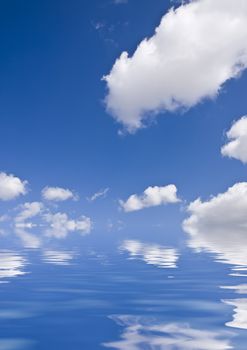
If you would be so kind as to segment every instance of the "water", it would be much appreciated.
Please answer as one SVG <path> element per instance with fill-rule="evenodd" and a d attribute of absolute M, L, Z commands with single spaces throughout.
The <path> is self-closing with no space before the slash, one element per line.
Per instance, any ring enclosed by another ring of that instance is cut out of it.
<path fill-rule="evenodd" d="M 197 350 L 226 349 L 246 349 L 247 339 L 247 251 L 244 238 L 233 241 L 226 237 L 216 239 L 209 236 L 208 240 L 188 238 L 178 244 L 166 242 L 165 238 L 143 240 L 127 237 L 122 233 L 114 238 L 96 239 L 82 237 L 79 241 L 66 244 L 63 240 L 55 246 L 38 249 L 27 249 L 7 244 L 0 252 L 0 350 L 31 349 L 44 350 L 65 349 L 79 350 L 86 349 L 162 350 L 193 349 Z"/>

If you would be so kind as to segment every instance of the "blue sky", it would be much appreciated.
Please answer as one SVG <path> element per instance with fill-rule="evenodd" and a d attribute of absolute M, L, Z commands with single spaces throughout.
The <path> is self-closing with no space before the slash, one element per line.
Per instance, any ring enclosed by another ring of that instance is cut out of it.
<path fill-rule="evenodd" d="M 134 0 L 118 4 L 111 0 L 73 1 L 55 1 L 36 2 L 5 1 L 1 3 L 0 20 L 1 45 L 0 72 L 0 104 L 1 126 L 0 149 L 1 171 L 28 181 L 27 194 L 9 201 L 2 201 L 0 205 L 1 215 L 15 212 L 15 208 L 26 202 L 43 201 L 52 211 L 65 212 L 74 218 L 83 215 L 91 218 L 96 231 L 106 230 L 114 223 L 114 229 L 128 227 L 130 233 L 138 228 L 144 230 L 146 234 L 154 227 L 168 228 L 166 235 L 173 230 L 180 230 L 186 205 L 201 196 L 206 201 L 209 196 L 224 192 L 236 183 L 246 181 L 246 168 L 242 162 L 221 156 L 221 148 L 227 141 L 226 134 L 233 122 L 246 114 L 247 104 L 245 97 L 247 76 L 243 68 L 238 79 L 230 79 L 222 84 L 220 92 L 210 99 L 206 96 L 191 106 L 173 111 L 159 109 L 156 118 L 145 127 L 129 133 L 123 125 L 115 120 L 106 108 L 107 84 L 101 77 L 109 74 L 117 58 L 125 51 L 132 55 L 141 41 L 146 37 L 151 37 L 163 17 L 171 6 L 180 7 L 179 2 L 160 0 L 143 0 L 141 4 Z M 178 190 L 178 197 L 182 200 L 180 204 L 160 206 L 131 213 L 119 211 L 119 199 L 126 200 L 132 194 L 140 194 L 149 186 L 165 186 L 174 183 Z M 70 200 L 54 204 L 41 199 L 41 190 L 47 186 L 70 189 L 79 195 L 80 200 Z M 109 187 L 105 196 L 90 203 L 86 198 Z"/>
<path fill-rule="evenodd" d="M 148 348 L 169 346 L 184 349 L 246 349 L 247 307 L 246 290 L 247 222 L 247 181 L 246 175 L 247 153 L 247 0 L 52 0 L 33 1 L 3 0 L 0 4 L 0 121 L 0 320 L 1 326 L 0 349 L 58 349 Z"/>

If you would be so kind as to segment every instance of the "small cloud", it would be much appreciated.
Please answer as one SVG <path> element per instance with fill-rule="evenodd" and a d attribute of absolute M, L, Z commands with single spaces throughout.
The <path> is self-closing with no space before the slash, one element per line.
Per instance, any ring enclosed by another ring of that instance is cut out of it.
<path fill-rule="evenodd" d="M 110 231 L 120 231 L 124 229 L 124 222 L 121 220 L 117 220 L 116 222 L 111 220 L 112 219 L 108 219 L 107 224 L 107 230 Z"/>
<path fill-rule="evenodd" d="M 33 218 L 34 217 L 40 214 L 44 208 L 43 204 L 40 202 L 26 202 L 20 206 L 21 211 L 20 212 L 16 217 L 15 220 L 16 223 L 21 224 L 23 225 L 27 219 Z"/>
<path fill-rule="evenodd" d="M 92 197 L 87 198 L 88 201 L 94 201 L 101 197 L 104 198 L 105 198 L 109 190 L 109 188 L 105 188 L 105 189 L 100 190 L 91 196 Z"/>
<path fill-rule="evenodd" d="M 79 198 L 77 194 L 76 194 L 72 191 L 71 190 L 58 187 L 45 187 L 42 191 L 42 195 L 43 199 L 50 201 L 56 201 L 56 202 L 69 200 L 70 199 L 74 200 L 78 200 Z"/>
<path fill-rule="evenodd" d="M 60 238 L 66 238 L 69 232 L 78 232 L 84 235 L 85 234 L 89 234 L 91 231 L 92 227 L 92 223 L 90 218 L 85 216 L 83 216 L 76 220 L 70 219 L 66 213 L 61 213 L 59 212 L 55 214 L 49 213 L 44 215 L 44 219 L 50 226 L 46 231 L 47 236 L 51 237 Z"/>
<path fill-rule="evenodd" d="M 156 186 L 152 187 L 148 187 L 141 195 L 134 194 L 129 197 L 126 202 L 120 200 L 120 204 L 126 213 L 127 212 L 137 211 L 145 208 L 157 206 L 162 205 L 169 203 L 177 203 L 181 201 L 177 196 L 177 189 L 175 185 L 171 184 L 166 186 L 160 187 Z"/>
<path fill-rule="evenodd" d="M 96 21 L 98 22 L 92 22 L 92 27 L 93 25 L 94 29 L 98 31 L 98 30 L 102 30 L 105 26 L 105 23 L 100 21 Z"/>
<path fill-rule="evenodd" d="M 228 157 L 237 159 L 243 162 L 243 163 L 247 163 L 247 116 L 243 116 L 243 117 L 233 123 L 232 127 L 230 129 L 226 134 L 229 141 L 228 143 L 221 148 L 221 152 L 223 156 L 228 156 Z"/>
<path fill-rule="evenodd" d="M 27 181 L 23 181 L 17 177 L 11 174 L 7 174 L 1 171 L 0 176 L 0 200 L 6 201 L 14 199 L 20 196 L 21 195 L 25 195 L 27 192 Z"/>

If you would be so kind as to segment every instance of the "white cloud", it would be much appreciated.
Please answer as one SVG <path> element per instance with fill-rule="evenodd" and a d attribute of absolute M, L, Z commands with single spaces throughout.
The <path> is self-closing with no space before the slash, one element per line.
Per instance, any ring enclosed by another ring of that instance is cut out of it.
<path fill-rule="evenodd" d="M 127 212 L 137 211 L 145 208 L 157 206 L 164 204 L 171 203 L 176 203 L 180 201 L 177 197 L 177 189 L 175 185 L 171 184 L 166 186 L 160 187 L 156 186 L 152 187 L 148 187 L 141 196 L 134 194 L 129 197 L 126 202 L 120 200 L 120 204 L 126 213 Z"/>
<path fill-rule="evenodd" d="M 139 259 L 143 260 L 147 264 L 156 266 L 160 268 L 177 268 L 177 263 L 179 256 L 178 252 L 176 249 L 164 247 L 156 244 L 149 244 L 134 240 L 127 240 L 122 243 L 120 249 L 123 251 L 127 251 L 130 255 L 130 259 Z"/>
<path fill-rule="evenodd" d="M 26 185 L 27 187 L 27 181 L 23 181 L 17 177 L 11 174 L 7 174 L 1 171 L 0 176 L 0 200 L 1 200 L 5 201 L 14 199 L 21 195 L 25 195 L 27 192 Z"/>
<path fill-rule="evenodd" d="M 44 209 L 44 205 L 40 202 L 26 202 L 19 207 L 20 211 L 14 220 L 14 230 L 17 237 L 21 240 L 24 247 L 27 248 L 36 249 L 40 247 L 42 242 L 40 237 L 32 233 L 31 233 L 27 231 L 37 226 L 36 224 L 30 221 L 26 221 L 35 218 L 36 217 L 42 213 Z"/>
<path fill-rule="evenodd" d="M 107 194 L 109 190 L 109 188 L 104 188 L 106 189 L 103 189 L 97 192 L 87 199 L 90 201 L 94 201 L 99 198 L 102 197 L 104 198 Z"/>
<path fill-rule="evenodd" d="M 92 228 L 92 224 L 91 219 L 85 216 L 83 216 L 77 220 L 71 220 L 66 213 L 59 213 L 53 214 L 50 213 L 45 215 L 44 216 L 45 221 L 50 224 L 50 227 L 46 232 L 48 236 L 58 238 L 66 238 L 69 232 L 79 232 L 82 234 L 86 234 L 90 233 Z"/>
<path fill-rule="evenodd" d="M 78 196 L 74 193 L 71 190 L 58 187 L 45 187 L 42 191 L 42 196 L 45 200 L 52 201 L 65 201 L 69 199 L 77 200 L 78 198 Z"/>
<path fill-rule="evenodd" d="M 121 350 L 131 349 L 131 350 L 154 349 L 200 350 L 221 350 L 232 349 L 230 342 L 227 338 L 231 336 L 230 333 L 223 331 L 216 331 L 195 329 L 184 323 L 158 323 L 152 318 L 146 318 L 135 316 L 122 315 L 111 317 L 116 323 L 124 328 L 120 340 L 102 344 L 106 347 Z"/>
<path fill-rule="evenodd" d="M 208 201 L 203 202 L 199 198 L 189 205 L 188 210 L 190 217 L 183 222 L 183 228 L 190 236 L 189 246 L 193 248 L 197 251 L 207 251 L 215 254 L 217 261 L 229 264 L 234 265 L 233 269 L 236 271 L 247 271 L 247 214 L 247 182 L 242 183 L 238 183 L 231 187 L 224 193 L 219 194 L 215 197 L 211 197 Z"/>
<path fill-rule="evenodd" d="M 192 107 L 204 99 L 216 97 L 225 82 L 230 79 L 238 77 L 247 65 L 247 2 L 243 0 L 194 0 L 175 9 L 171 9 L 162 19 L 160 25 L 156 28 L 155 33 L 150 39 L 144 39 L 140 44 L 131 58 L 127 52 L 123 52 L 120 57 L 115 63 L 109 75 L 104 77 L 108 88 L 108 94 L 106 98 L 106 103 L 108 111 L 131 132 L 143 126 L 144 119 L 161 111 L 174 111 L 178 109 Z"/>
<path fill-rule="evenodd" d="M 40 202 L 27 202 L 20 206 L 21 210 L 20 213 L 16 216 L 15 221 L 17 223 L 19 223 L 19 226 L 23 224 L 24 226 L 24 222 L 28 219 L 32 218 L 40 214 L 42 211 L 44 207 L 42 203 Z M 25 222 L 25 226 L 27 225 Z"/>
<path fill-rule="evenodd" d="M 227 139 L 228 137 L 229 141 L 227 144 L 222 147 L 221 152 L 223 156 L 228 156 L 228 157 L 237 159 L 243 162 L 243 163 L 247 163 L 247 116 L 243 116 L 242 118 L 235 122 L 234 123 L 231 128 L 227 133 Z"/>

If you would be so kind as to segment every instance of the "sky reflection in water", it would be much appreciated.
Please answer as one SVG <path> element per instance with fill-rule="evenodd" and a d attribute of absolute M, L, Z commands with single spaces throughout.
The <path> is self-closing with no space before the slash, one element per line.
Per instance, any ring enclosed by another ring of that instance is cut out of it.
<path fill-rule="evenodd" d="M 214 349 L 245 349 L 247 322 L 247 285 L 246 278 L 242 272 L 246 270 L 247 266 L 244 254 L 244 239 L 233 242 L 222 236 L 215 237 L 208 235 L 207 239 L 198 235 L 195 240 L 190 236 L 187 245 L 177 247 L 167 244 L 123 238 L 101 247 L 88 239 L 86 244 L 82 245 L 77 241 L 74 248 L 70 246 L 66 250 L 62 241 L 55 248 L 25 249 L 18 248 L 1 250 L 0 255 L 0 281 L 1 287 L 0 316 L 1 327 L 0 350 L 31 349 L 83 349 L 102 349 L 107 348 L 133 350 L 146 349 L 150 350 L 179 349 L 209 350 Z"/>

